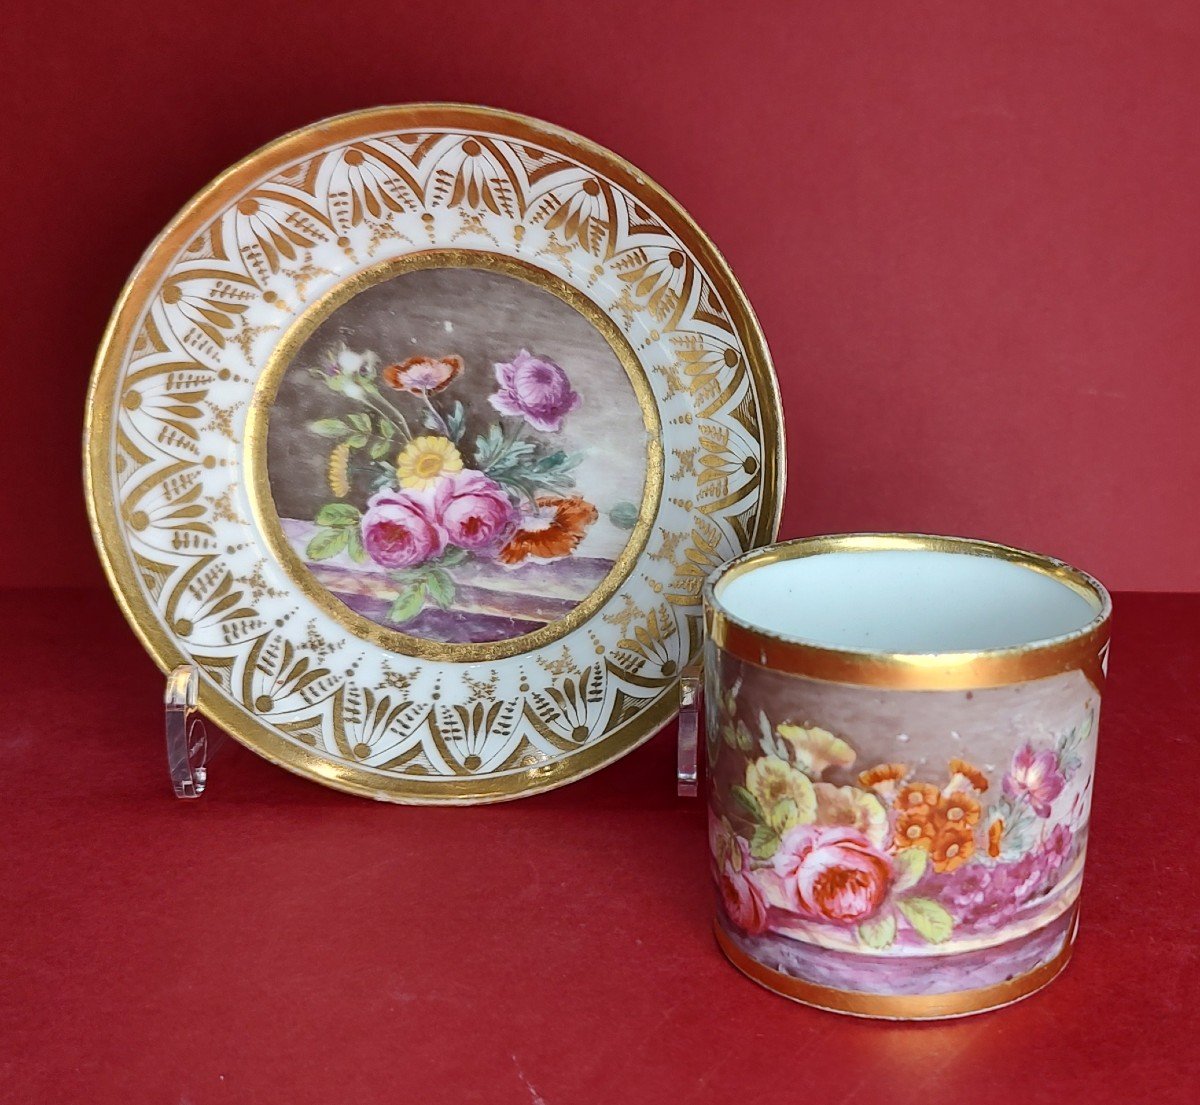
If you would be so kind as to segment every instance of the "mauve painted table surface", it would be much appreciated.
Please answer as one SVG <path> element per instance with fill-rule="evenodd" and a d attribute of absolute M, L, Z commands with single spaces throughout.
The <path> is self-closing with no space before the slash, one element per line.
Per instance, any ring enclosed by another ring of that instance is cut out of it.
<path fill-rule="evenodd" d="M 597 775 L 542 797 L 477 809 L 402 808 L 354 798 L 294 777 L 230 742 L 217 757 L 209 795 L 191 804 L 170 797 L 161 742 L 160 677 L 101 592 L 0 592 L 0 615 L 8 626 L 1 689 L 7 724 L 0 745 L 5 821 L 0 902 L 0 1102 L 486 1102 L 490 1105 L 742 1101 L 1018 1103 L 1194 1101 L 1200 1069 L 1200 878 L 1194 821 L 1200 721 L 1200 595 L 1118 595 L 1080 937 L 1073 964 L 1049 989 L 1010 1009 L 959 1022 L 912 1026 L 856 1021 L 799 1007 L 749 984 L 721 959 L 712 940 L 702 803 L 673 797 L 673 730 Z"/>

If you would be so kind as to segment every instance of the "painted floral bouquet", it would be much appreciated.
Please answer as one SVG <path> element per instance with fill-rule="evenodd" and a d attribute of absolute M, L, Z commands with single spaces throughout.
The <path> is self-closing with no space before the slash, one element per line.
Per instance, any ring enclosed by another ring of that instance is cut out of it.
<path fill-rule="evenodd" d="M 412 621 L 430 602 L 444 609 L 454 603 L 456 586 L 450 569 L 473 558 L 513 568 L 528 563 L 546 563 L 570 556 L 598 516 L 596 508 L 573 491 L 575 469 L 583 457 L 554 448 L 546 436 L 559 433 L 567 416 L 582 405 L 565 372 L 556 362 L 521 349 L 512 360 L 494 364 L 497 387 L 487 400 L 500 417 L 468 443 L 464 403 L 434 401 L 462 375 L 465 363 L 459 356 L 417 357 L 385 365 L 374 351 L 357 352 L 341 346 L 310 373 L 335 393 L 360 405 L 363 410 L 310 423 L 311 430 L 334 442 L 328 459 L 327 483 L 338 500 L 324 504 L 315 514 L 317 529 L 307 544 L 306 555 L 310 561 L 326 560 L 344 551 L 356 563 L 372 562 L 385 570 L 397 589 L 387 617 L 397 625 Z M 370 494 L 364 510 L 345 500 L 365 482 Z"/>
<path fill-rule="evenodd" d="M 736 689 L 717 705 L 718 725 L 710 727 L 710 764 L 724 747 L 745 756 L 745 773 L 729 786 L 725 817 L 710 813 L 710 845 L 725 915 L 749 936 L 811 925 L 840 927 L 859 945 L 882 951 L 895 943 L 942 943 L 956 933 L 995 931 L 1051 891 L 1080 849 L 1079 832 L 1087 807 L 1079 790 L 1064 818 L 1051 824 L 1052 807 L 1081 765 L 1077 750 L 1092 726 L 1092 719 L 1060 736 L 1051 748 L 1036 749 L 1027 741 L 1016 750 L 995 803 L 984 804 L 990 781 L 977 767 L 962 759 L 950 760 L 945 784 L 919 780 L 907 765 L 887 762 L 859 772 L 856 785 L 838 786 L 821 778 L 832 769 L 848 770 L 858 757 L 851 745 L 825 728 L 784 723 L 774 726 L 761 714 L 757 739 L 736 716 Z"/>

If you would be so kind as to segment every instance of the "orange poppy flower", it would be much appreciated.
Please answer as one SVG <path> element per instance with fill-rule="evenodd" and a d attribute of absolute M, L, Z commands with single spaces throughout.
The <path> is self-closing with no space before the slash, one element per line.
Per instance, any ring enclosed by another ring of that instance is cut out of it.
<path fill-rule="evenodd" d="M 973 835 L 969 827 L 960 823 L 947 822 L 940 829 L 929 853 L 935 872 L 950 872 L 965 863 L 973 854 L 975 847 Z"/>
<path fill-rule="evenodd" d="M 437 392 L 445 388 L 463 370 L 463 359 L 456 354 L 436 359 L 419 356 L 410 358 L 401 363 L 389 365 L 382 370 L 382 381 L 391 388 L 419 395 Z"/>
<path fill-rule="evenodd" d="M 951 776 L 961 775 L 980 793 L 987 791 L 989 784 L 987 778 L 979 769 L 972 764 L 964 760 L 956 758 L 949 761 L 949 769 Z"/>
<path fill-rule="evenodd" d="M 573 553 L 588 527 L 598 519 L 597 509 L 580 497 L 539 496 L 536 501 L 537 512 L 523 520 L 521 526 L 499 554 L 498 558 L 504 565 L 515 566 L 529 559 L 542 563 L 560 559 Z"/>
<path fill-rule="evenodd" d="M 998 858 L 1001 850 L 1001 839 L 1004 828 L 1004 823 L 1003 819 L 997 819 L 990 824 L 988 831 L 988 855 L 992 858 Z"/>

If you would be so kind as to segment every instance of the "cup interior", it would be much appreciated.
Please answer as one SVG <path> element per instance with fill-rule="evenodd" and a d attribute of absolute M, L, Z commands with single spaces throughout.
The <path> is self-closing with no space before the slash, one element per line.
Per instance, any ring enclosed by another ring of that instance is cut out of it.
<path fill-rule="evenodd" d="M 756 630 L 829 648 L 858 651 L 922 654 L 1017 648 L 1073 635 L 1087 628 L 1105 612 L 1108 598 L 1098 583 L 1056 562 L 981 542 L 934 539 L 959 548 L 897 547 L 868 548 L 834 546 L 823 550 L 820 539 L 810 551 L 804 541 L 778 547 L 785 554 L 756 560 L 752 555 L 716 580 L 711 593 L 726 615 Z"/>

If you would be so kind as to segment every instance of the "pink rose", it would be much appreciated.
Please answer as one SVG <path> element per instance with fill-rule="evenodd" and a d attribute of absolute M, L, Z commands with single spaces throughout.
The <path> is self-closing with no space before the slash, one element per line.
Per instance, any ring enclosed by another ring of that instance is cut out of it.
<path fill-rule="evenodd" d="M 441 478 L 434 492 L 436 516 L 450 543 L 481 556 L 495 556 L 516 530 L 521 514 L 500 486 L 481 472 L 465 469 Z"/>
<path fill-rule="evenodd" d="M 1052 750 L 1046 749 L 1035 753 L 1028 740 L 1016 751 L 1009 771 L 1003 781 L 1003 792 L 1012 800 L 1026 798 L 1037 816 L 1044 818 L 1049 817 L 1052 804 L 1065 787 L 1065 778 L 1060 770 L 1057 756 Z"/>
<path fill-rule="evenodd" d="M 371 498 L 361 521 L 361 531 L 364 548 L 372 560 L 386 568 L 406 568 L 415 566 L 441 554 L 447 543 L 447 533 L 438 523 L 428 494 L 415 491 L 393 489 L 381 491 Z"/>
<path fill-rule="evenodd" d="M 733 838 L 732 847 L 727 849 L 723 865 L 718 875 L 718 885 L 725 912 L 734 925 L 751 935 L 763 932 L 767 926 L 767 907 L 765 898 L 750 868 L 750 854 L 745 841 L 740 838 Z"/>
<path fill-rule="evenodd" d="M 790 829 L 784 836 L 774 858 L 774 865 L 786 897 L 795 911 L 817 919 L 843 924 L 855 924 L 872 916 L 886 897 L 893 875 L 891 863 L 887 856 L 875 848 L 863 834 L 854 828 L 805 825 Z"/>
<path fill-rule="evenodd" d="M 489 397 L 490 404 L 502 414 L 521 417 L 537 429 L 548 432 L 559 432 L 564 416 L 580 407 L 581 398 L 572 388 L 564 370 L 551 360 L 533 355 L 522 349 L 510 363 L 495 363 L 494 368 L 501 389 Z"/>

